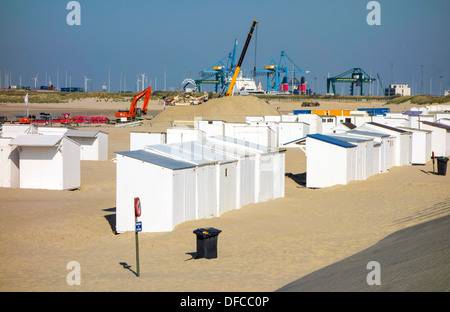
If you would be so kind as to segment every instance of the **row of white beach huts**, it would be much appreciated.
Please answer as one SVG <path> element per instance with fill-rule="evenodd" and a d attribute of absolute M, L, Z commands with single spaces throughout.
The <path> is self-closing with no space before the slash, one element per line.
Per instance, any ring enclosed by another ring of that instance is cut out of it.
<path fill-rule="evenodd" d="M 94 130 L 78 130 L 74 128 L 54 127 L 39 127 L 32 125 L 3 124 L 0 133 L 0 187 L 60 190 L 68 190 L 79 189 L 81 182 L 80 161 L 85 160 L 103 161 L 108 159 L 108 134 L 102 131 Z"/>
<path fill-rule="evenodd" d="M 116 229 L 118 233 L 129 231 L 134 231 L 135 221 L 133 206 L 134 198 L 139 197 L 142 208 L 141 220 L 143 232 L 153 232 L 170 231 L 178 224 L 187 221 L 220 216 L 224 213 L 251 203 L 257 203 L 284 197 L 284 179 L 285 149 L 274 149 L 254 143 L 220 135 L 191 140 L 168 143 L 162 141 L 150 142 L 153 133 L 132 132 L 130 138 L 135 135 L 147 137 L 147 143 L 137 149 L 133 148 L 129 151 L 116 152 L 117 179 L 116 196 Z"/>

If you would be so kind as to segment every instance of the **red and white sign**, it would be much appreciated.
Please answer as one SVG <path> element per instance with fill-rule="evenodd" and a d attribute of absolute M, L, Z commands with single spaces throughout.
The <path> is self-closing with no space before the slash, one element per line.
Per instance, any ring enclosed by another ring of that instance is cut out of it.
<path fill-rule="evenodd" d="M 140 217 L 141 215 L 141 203 L 139 197 L 135 197 L 134 199 L 134 203 L 135 213 L 136 217 Z"/>

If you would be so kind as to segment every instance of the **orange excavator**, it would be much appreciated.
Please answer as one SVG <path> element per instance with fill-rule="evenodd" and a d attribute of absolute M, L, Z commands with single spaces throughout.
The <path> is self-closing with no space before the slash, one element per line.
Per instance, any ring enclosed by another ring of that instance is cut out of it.
<path fill-rule="evenodd" d="M 120 118 L 129 118 L 132 120 L 136 118 L 137 117 L 141 117 L 141 114 L 147 115 L 147 108 L 151 93 L 151 87 L 150 85 L 147 89 L 142 91 L 135 96 L 132 100 L 129 110 L 119 110 L 119 111 L 115 113 L 115 117 Z M 144 104 L 142 110 L 139 108 L 137 108 L 137 103 L 145 94 Z"/>

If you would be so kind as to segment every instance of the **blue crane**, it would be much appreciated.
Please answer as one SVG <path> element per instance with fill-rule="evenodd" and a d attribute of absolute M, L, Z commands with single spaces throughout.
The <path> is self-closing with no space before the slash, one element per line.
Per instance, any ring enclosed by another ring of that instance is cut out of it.
<path fill-rule="evenodd" d="M 279 56 L 278 61 L 276 62 L 274 58 L 260 69 L 255 70 L 255 74 L 266 74 L 267 78 L 267 91 L 279 91 L 282 81 L 288 81 L 288 77 L 289 73 L 294 75 L 297 73 L 309 73 L 310 71 L 303 70 L 298 67 L 289 57 L 283 50 Z M 293 69 L 289 69 L 287 62 L 288 59 L 291 64 Z M 280 76 L 284 75 L 284 77 Z"/>
<path fill-rule="evenodd" d="M 200 72 L 200 76 L 203 78 L 195 81 L 199 89 L 201 84 L 215 84 L 215 92 L 218 92 L 219 84 L 221 87 L 221 89 L 224 89 L 228 79 L 233 73 L 235 66 L 236 49 L 238 42 L 236 38 L 233 49 L 227 56 L 226 56 L 213 65 L 209 68 Z M 198 91 L 201 92 L 200 88 Z"/>

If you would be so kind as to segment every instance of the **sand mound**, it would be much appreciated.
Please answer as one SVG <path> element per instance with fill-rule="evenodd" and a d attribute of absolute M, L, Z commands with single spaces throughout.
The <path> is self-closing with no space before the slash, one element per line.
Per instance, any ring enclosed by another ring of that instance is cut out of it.
<path fill-rule="evenodd" d="M 232 97 L 227 97 L 212 99 L 200 105 L 178 106 L 165 107 L 167 108 L 155 117 L 151 122 L 161 122 L 179 120 L 194 120 L 194 117 L 201 117 L 204 119 L 222 120 L 230 122 L 245 122 L 245 116 L 252 116 L 280 115 L 281 114 L 264 101 L 253 96 L 230 96 Z"/>

